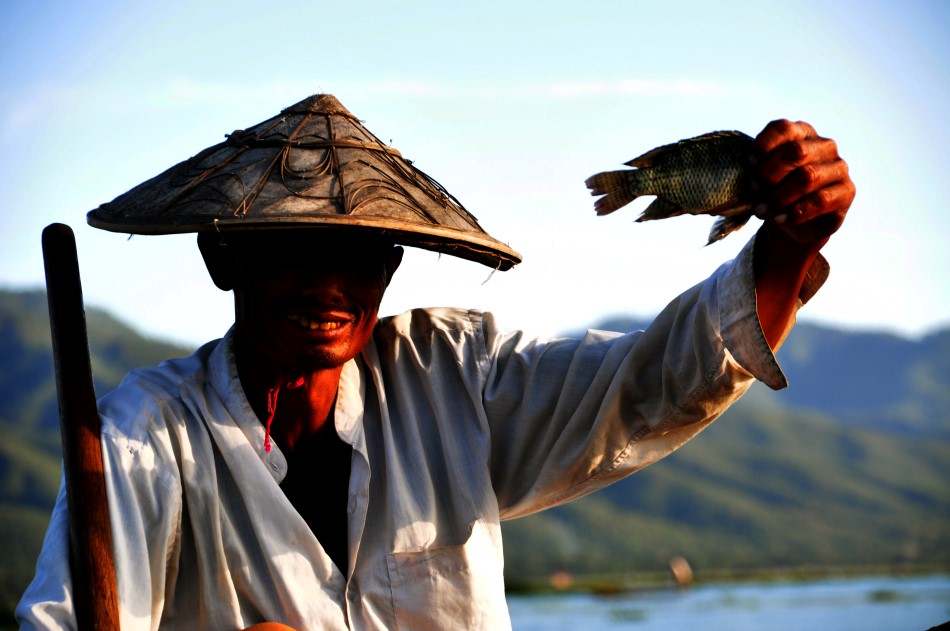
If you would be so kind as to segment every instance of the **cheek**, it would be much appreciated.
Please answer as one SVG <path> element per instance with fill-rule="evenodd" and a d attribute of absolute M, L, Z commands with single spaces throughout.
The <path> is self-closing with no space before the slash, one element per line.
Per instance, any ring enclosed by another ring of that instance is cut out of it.
<path fill-rule="evenodd" d="M 353 273 L 344 281 L 345 293 L 369 315 L 373 315 L 374 320 L 377 313 L 387 286 L 385 273 L 373 272 Z"/>
<path fill-rule="evenodd" d="M 235 322 L 237 328 L 247 340 L 251 342 L 259 351 L 266 352 L 270 349 L 280 346 L 282 341 L 275 315 L 272 308 L 277 293 L 272 290 L 276 288 L 276 283 L 246 283 L 241 287 L 235 289 Z"/>
<path fill-rule="evenodd" d="M 359 350 L 371 339 L 378 320 L 379 301 L 377 298 L 375 301 L 361 302 L 361 317 L 356 328 L 353 333 L 350 343 Z"/>

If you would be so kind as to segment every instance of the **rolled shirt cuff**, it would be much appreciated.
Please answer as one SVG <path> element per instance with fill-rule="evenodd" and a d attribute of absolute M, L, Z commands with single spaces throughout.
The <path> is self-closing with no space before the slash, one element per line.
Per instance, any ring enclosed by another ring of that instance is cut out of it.
<path fill-rule="evenodd" d="M 752 238 L 728 268 L 721 282 L 721 330 L 726 347 L 738 364 L 758 380 L 775 390 L 787 387 L 788 383 L 766 339 L 758 318 L 756 307 L 755 277 L 753 263 L 756 238 Z M 815 295 L 828 277 L 830 266 L 820 253 L 809 270 L 799 294 L 795 312 Z"/>

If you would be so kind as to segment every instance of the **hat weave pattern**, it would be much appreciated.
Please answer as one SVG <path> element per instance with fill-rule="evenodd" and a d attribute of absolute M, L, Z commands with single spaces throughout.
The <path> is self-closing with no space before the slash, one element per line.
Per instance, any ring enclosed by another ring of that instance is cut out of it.
<path fill-rule="evenodd" d="M 472 214 L 437 182 L 376 137 L 331 95 L 314 95 L 284 110 L 277 116 L 244 130 L 237 130 L 227 135 L 225 142 L 210 147 L 87 214 L 90 225 L 112 231 L 146 234 L 285 228 L 326 228 L 368 231 L 400 243 L 452 254 L 504 271 L 520 261 L 520 254 L 486 234 Z"/>

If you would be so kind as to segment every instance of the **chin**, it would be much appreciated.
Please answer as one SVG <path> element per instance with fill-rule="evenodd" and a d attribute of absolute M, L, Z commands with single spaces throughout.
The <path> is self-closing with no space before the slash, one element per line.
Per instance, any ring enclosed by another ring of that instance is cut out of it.
<path fill-rule="evenodd" d="M 296 357 L 290 362 L 295 368 L 305 372 L 313 372 L 321 370 L 328 370 L 340 367 L 352 358 L 353 354 L 343 352 L 333 349 L 310 349 L 305 355 Z"/>

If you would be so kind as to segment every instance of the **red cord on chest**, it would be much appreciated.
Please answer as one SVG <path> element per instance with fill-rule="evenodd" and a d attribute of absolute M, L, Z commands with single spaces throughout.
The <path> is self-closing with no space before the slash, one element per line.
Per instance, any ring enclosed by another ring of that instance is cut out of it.
<path fill-rule="evenodd" d="M 278 395 L 282 384 L 279 381 L 275 386 L 269 389 L 267 393 L 267 409 L 268 417 L 265 424 L 265 431 L 264 446 L 266 454 L 271 451 L 271 428 L 276 412 Z M 300 376 L 296 380 L 285 382 L 283 385 L 289 389 L 295 389 L 303 386 L 305 382 L 304 377 Z"/>

